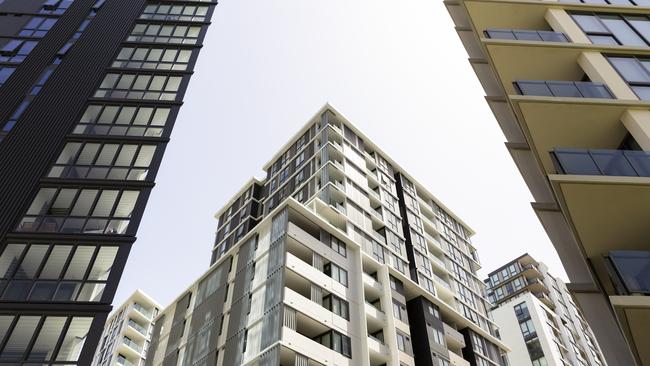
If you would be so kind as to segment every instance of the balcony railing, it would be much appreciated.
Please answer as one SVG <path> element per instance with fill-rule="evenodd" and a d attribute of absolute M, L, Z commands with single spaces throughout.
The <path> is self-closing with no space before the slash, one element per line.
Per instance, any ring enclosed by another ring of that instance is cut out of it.
<path fill-rule="evenodd" d="M 618 291 L 624 294 L 641 294 L 650 295 L 650 277 L 648 274 L 650 270 L 650 251 L 610 251 L 609 258 L 615 270 L 614 279 L 616 283 L 617 287 L 623 286 L 625 291 Z"/>
<path fill-rule="evenodd" d="M 143 348 L 136 343 L 129 339 L 125 337 L 124 339 L 123 337 L 123 343 L 139 353 L 141 353 Z"/>
<path fill-rule="evenodd" d="M 584 98 L 590 98 L 613 99 L 612 95 L 608 88 L 603 83 L 589 82 L 567 81 L 554 81 L 532 80 L 520 80 L 513 83 L 519 94 L 523 95 L 538 96 L 563 97 Z"/>
<path fill-rule="evenodd" d="M 133 308 L 137 310 L 139 312 L 144 315 L 148 318 L 151 318 L 153 314 L 153 312 L 144 308 L 144 307 L 137 303 L 134 303 Z"/>
<path fill-rule="evenodd" d="M 116 361 L 117 366 L 118 365 L 125 366 L 135 366 L 135 364 L 122 357 L 118 357 Z"/>
<path fill-rule="evenodd" d="M 146 335 L 147 333 L 147 329 L 141 325 L 130 319 L 129 318 L 128 325 L 136 330 L 143 335 Z"/>
<path fill-rule="evenodd" d="M 650 152 L 631 150 L 567 149 L 555 149 L 551 154 L 559 174 L 592 175 L 619 176 L 627 176 L 650 177 Z"/>
<path fill-rule="evenodd" d="M 520 40 L 533 41 L 560 42 L 569 42 L 568 38 L 561 32 L 529 30 L 505 29 L 488 29 L 484 31 L 485 36 L 492 39 Z"/>

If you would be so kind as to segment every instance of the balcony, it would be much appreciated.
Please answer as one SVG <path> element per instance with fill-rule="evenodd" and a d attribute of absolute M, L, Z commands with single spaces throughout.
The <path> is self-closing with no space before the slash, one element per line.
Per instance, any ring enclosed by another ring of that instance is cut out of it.
<path fill-rule="evenodd" d="M 153 312 L 150 310 L 145 309 L 144 307 L 137 303 L 133 303 L 133 308 L 139 312 L 140 314 L 144 315 L 147 319 L 151 319 L 152 315 L 153 317 Z"/>
<path fill-rule="evenodd" d="M 488 29 L 484 31 L 484 35 L 488 38 L 492 39 L 513 40 L 537 41 L 552 42 L 569 42 L 568 38 L 561 32 L 529 30 L 505 29 Z"/>
<path fill-rule="evenodd" d="M 443 325 L 445 339 L 448 345 L 457 349 L 465 348 L 466 345 L 464 337 L 461 333 L 444 322 Z"/>
<path fill-rule="evenodd" d="M 125 337 L 123 340 L 123 343 L 132 349 L 140 353 L 142 352 L 142 347 L 133 341 Z"/>
<path fill-rule="evenodd" d="M 367 340 L 370 359 L 371 365 L 377 365 L 384 364 L 390 357 L 390 352 L 388 348 L 384 342 L 370 335 L 369 335 Z"/>
<path fill-rule="evenodd" d="M 145 335 L 147 334 L 147 330 L 146 328 L 130 319 L 129 318 L 128 325 L 138 331 L 140 334 Z"/>
<path fill-rule="evenodd" d="M 562 97 L 569 98 L 588 98 L 613 99 L 613 96 L 607 87 L 603 83 L 589 82 L 567 81 L 524 80 L 518 80 L 513 82 L 518 94 L 528 96 Z"/>
<path fill-rule="evenodd" d="M 555 149 L 551 154 L 559 174 L 588 175 L 623 176 L 650 177 L 650 152 L 640 151 L 613 150 L 591 149 Z"/>

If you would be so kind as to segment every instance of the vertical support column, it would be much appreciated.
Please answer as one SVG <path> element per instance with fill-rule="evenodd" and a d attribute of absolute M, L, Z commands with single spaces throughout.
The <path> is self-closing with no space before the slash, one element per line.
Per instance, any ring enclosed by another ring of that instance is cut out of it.
<path fill-rule="evenodd" d="M 643 150 L 648 151 L 650 150 L 650 111 L 644 110 L 628 110 L 621 116 L 621 121 Z"/>

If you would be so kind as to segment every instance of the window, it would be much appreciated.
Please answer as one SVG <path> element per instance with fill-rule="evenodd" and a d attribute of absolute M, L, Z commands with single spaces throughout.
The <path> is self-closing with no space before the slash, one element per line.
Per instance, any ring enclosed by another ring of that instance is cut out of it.
<path fill-rule="evenodd" d="M 347 256 L 347 248 L 345 243 L 333 236 L 331 236 L 330 239 L 330 244 L 332 249 L 338 253 L 345 257 Z"/>
<path fill-rule="evenodd" d="M 112 234 L 121 235 L 126 234 L 132 211 L 139 195 L 139 191 L 131 190 L 121 190 L 86 188 L 48 188 L 40 189 L 25 216 L 17 227 L 17 231 L 28 232 L 48 232 L 98 234 Z"/>
<path fill-rule="evenodd" d="M 621 76 L 629 84 L 631 88 L 641 100 L 650 100 L 650 59 L 641 59 L 630 57 L 608 57 L 608 59 Z"/>
<path fill-rule="evenodd" d="M 148 4 L 140 16 L 140 19 L 170 20 L 177 21 L 205 21 L 208 10 L 208 6 L 179 5 L 157 4 Z"/>
<path fill-rule="evenodd" d="M 91 104 L 87 108 L 72 134 L 102 135 L 129 136 L 160 137 L 163 133 L 163 129 L 170 113 L 170 109 L 162 107 L 146 107 L 101 105 Z"/>
<path fill-rule="evenodd" d="M 382 264 L 385 263 L 384 251 L 384 247 L 379 243 L 375 241 L 372 241 L 372 254 L 375 259 Z"/>
<path fill-rule="evenodd" d="M 9 243 L 0 256 L 0 281 L 7 284 L 3 295 L 1 287 L 0 294 L 3 300 L 16 301 L 32 300 L 37 301 L 87 301 L 96 302 L 101 300 L 103 290 L 119 248 L 115 246 L 101 246 L 58 244 L 41 244 Z"/>
<path fill-rule="evenodd" d="M 147 24 L 137 23 L 126 40 L 130 42 L 157 43 L 182 44 L 196 44 L 201 30 L 201 26 L 171 25 Z"/>
<path fill-rule="evenodd" d="M 398 270 L 400 273 L 405 274 L 406 272 L 406 267 L 407 265 L 405 261 L 404 261 L 394 254 L 391 253 L 392 264 L 394 268 Z"/>
<path fill-rule="evenodd" d="M 181 76 L 154 75 L 146 74 L 124 74 L 108 73 L 94 95 L 94 97 L 103 98 L 120 98 L 133 99 L 156 100 L 175 100 L 182 80 Z"/>
<path fill-rule="evenodd" d="M 326 274 L 338 282 L 342 284 L 347 287 L 348 285 L 348 276 L 347 271 L 338 266 L 331 262 L 324 265 L 324 273 Z"/>
<path fill-rule="evenodd" d="M 529 319 L 525 321 L 520 323 L 520 328 L 524 337 L 524 338 L 535 337 L 536 333 L 535 328 L 531 319 Z"/>
<path fill-rule="evenodd" d="M 431 323 L 426 323 L 427 329 L 430 330 L 431 335 L 434 341 L 439 344 L 444 345 L 444 336 L 443 332 L 434 327 Z"/>
<path fill-rule="evenodd" d="M 334 295 L 330 294 L 323 298 L 323 306 L 329 310 L 347 320 L 349 320 L 349 306 L 348 302 Z"/>
<path fill-rule="evenodd" d="M 34 49 L 38 42 L 34 41 L 30 41 L 20 40 L 14 39 L 5 44 L 0 50 L 0 62 L 14 63 L 18 63 L 22 62 L 33 49 Z"/>
<path fill-rule="evenodd" d="M 391 289 L 395 291 L 400 294 L 404 294 L 404 287 L 403 283 L 399 280 L 392 276 L 389 276 L 390 285 Z"/>
<path fill-rule="evenodd" d="M 526 344 L 531 360 L 537 360 L 544 357 L 544 353 L 541 346 L 539 339 L 535 339 L 533 340 L 526 343 Z M 562 354 L 560 350 L 558 348 L 558 353 Z"/>
<path fill-rule="evenodd" d="M 122 47 L 111 67 L 122 68 L 152 69 L 165 70 L 186 70 L 192 54 L 192 50 L 156 48 L 136 47 Z"/>
<path fill-rule="evenodd" d="M 305 152 L 303 151 L 296 157 L 295 162 L 295 166 L 297 169 L 300 165 L 301 166 L 305 159 Z"/>
<path fill-rule="evenodd" d="M 20 32 L 18 36 L 31 37 L 43 37 L 52 26 L 56 23 L 57 19 L 55 18 L 33 17 L 23 28 Z"/>
<path fill-rule="evenodd" d="M 117 144 L 83 143 L 79 142 L 71 142 L 66 144 L 47 177 L 52 178 L 85 179 L 144 180 L 147 175 L 149 166 L 152 160 L 156 147 L 156 145 Z"/>
<path fill-rule="evenodd" d="M 398 330 L 397 329 L 396 334 L 398 348 L 399 350 L 410 355 L 412 355 L 412 351 L 411 347 L 410 338 L 405 334 Z"/>
<path fill-rule="evenodd" d="M 37 363 L 59 361 L 76 362 L 80 353 L 93 318 L 87 317 L 45 316 L 21 315 L 17 316 L 9 315 L 0 315 L 0 334 L 4 334 L 6 341 L 4 348 L 0 354 L 0 362 L 8 362 L 13 364 L 22 361 L 39 362 Z M 56 346 L 61 343 L 58 353 L 56 353 Z M 27 348 L 31 344 L 31 349 Z"/>
<path fill-rule="evenodd" d="M 337 332 L 333 330 L 330 330 L 323 334 L 314 338 L 314 340 L 323 345 L 349 358 L 352 358 L 351 349 L 351 340 L 349 337 Z"/>
<path fill-rule="evenodd" d="M 75 0 L 45 0 L 41 10 L 38 12 L 41 14 L 45 14 L 60 15 L 64 13 L 73 2 Z"/>
<path fill-rule="evenodd" d="M 0 87 L 6 82 L 15 70 L 15 68 L 11 67 L 0 66 Z"/>
<path fill-rule="evenodd" d="M 408 324 L 408 318 L 406 309 L 405 305 L 402 304 L 395 300 L 393 300 L 393 314 L 395 318 L 403 322 Z"/>
<path fill-rule="evenodd" d="M 585 33 L 592 43 L 597 44 L 636 46 L 647 47 L 650 43 L 650 19 L 645 16 L 625 16 L 610 14 L 582 14 L 578 13 L 571 16 Z"/>

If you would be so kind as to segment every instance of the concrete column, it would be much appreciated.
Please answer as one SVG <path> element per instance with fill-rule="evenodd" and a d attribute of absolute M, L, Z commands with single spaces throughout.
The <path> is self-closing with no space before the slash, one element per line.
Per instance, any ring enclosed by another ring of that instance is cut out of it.
<path fill-rule="evenodd" d="M 614 95 L 616 99 L 633 100 L 638 100 L 637 96 L 604 56 L 600 52 L 591 51 L 587 52 L 583 52 L 578 58 L 578 63 L 593 82 L 601 82 L 607 85 L 610 90 Z"/>
<path fill-rule="evenodd" d="M 546 13 L 545 18 L 554 31 L 563 32 L 573 43 L 585 43 L 590 44 L 591 42 L 577 24 L 564 9 L 552 8 L 549 8 Z"/>
<path fill-rule="evenodd" d="M 646 110 L 628 110 L 622 115 L 621 120 L 623 124 L 638 143 L 644 151 L 650 151 L 650 111 Z"/>
<path fill-rule="evenodd" d="M 633 356 L 628 344 L 621 331 L 610 304 L 607 298 L 592 285 L 583 286 L 579 284 L 572 283 L 567 285 L 577 302 L 596 337 L 602 350 L 608 366 L 633 366 L 638 365 Z"/>

